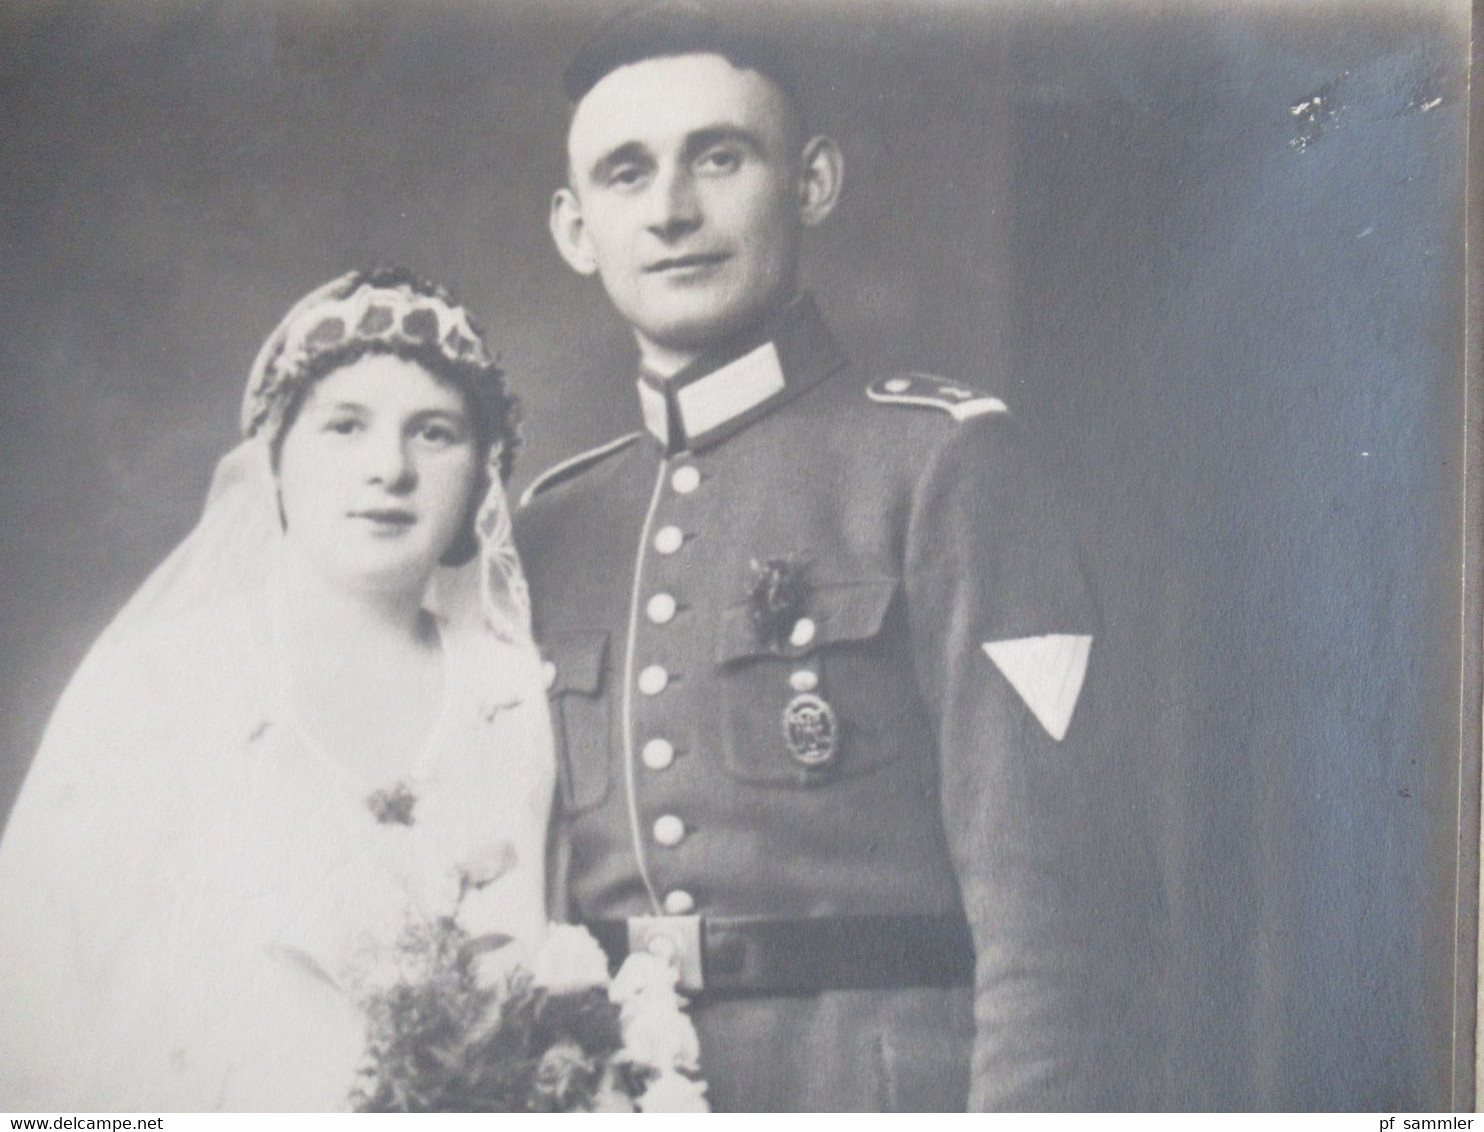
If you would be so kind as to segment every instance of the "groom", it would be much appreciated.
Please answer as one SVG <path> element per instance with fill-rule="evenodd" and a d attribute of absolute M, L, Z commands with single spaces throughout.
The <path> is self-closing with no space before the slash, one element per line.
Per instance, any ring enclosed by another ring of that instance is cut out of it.
<path fill-rule="evenodd" d="M 1092 956 L 1080 907 L 1097 878 L 1086 857 L 1077 705 L 1092 651 L 1094 611 L 1052 495 L 1006 405 L 969 384 L 919 373 L 881 372 L 841 348 L 798 281 L 804 234 L 826 222 L 843 188 L 840 150 L 812 129 L 789 72 L 767 42 L 691 8 L 664 6 L 628 13 L 598 32 L 569 67 L 568 183 L 552 199 L 551 232 L 565 262 L 600 282 L 639 346 L 635 386 L 645 428 L 554 467 L 531 487 L 516 526 L 545 655 L 561 762 L 560 855 L 572 917 L 591 925 L 614 957 L 635 948 L 671 957 L 692 994 L 712 1103 L 719 1109 L 795 1110 L 1085 1107 Z"/>

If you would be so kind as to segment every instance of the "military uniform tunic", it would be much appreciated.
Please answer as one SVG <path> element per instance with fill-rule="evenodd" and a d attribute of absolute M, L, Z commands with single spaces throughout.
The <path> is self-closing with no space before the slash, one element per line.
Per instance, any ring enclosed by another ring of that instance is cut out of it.
<path fill-rule="evenodd" d="M 1095 614 L 1053 492 L 1027 455 L 1025 439 L 1001 402 L 964 386 L 918 375 L 868 373 L 849 363 L 806 298 L 751 335 L 665 381 L 640 380 L 647 430 L 569 462 L 535 484 L 515 522 L 550 684 L 560 764 L 559 821 L 569 912 L 580 921 L 651 915 L 799 918 L 967 916 L 977 958 L 974 988 L 921 985 L 702 995 L 694 1006 L 713 1105 L 731 1109 L 923 1109 L 1072 1104 L 1086 968 L 1073 897 L 1083 884 L 1073 789 L 1078 755 L 1067 736 L 1088 662 Z"/>

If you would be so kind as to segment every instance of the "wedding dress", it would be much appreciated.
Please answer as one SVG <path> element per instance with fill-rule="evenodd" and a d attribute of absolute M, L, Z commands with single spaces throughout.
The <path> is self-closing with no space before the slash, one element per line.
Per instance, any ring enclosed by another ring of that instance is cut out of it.
<path fill-rule="evenodd" d="M 361 780 L 353 760 L 322 749 L 295 716 L 284 687 L 271 562 L 279 532 L 271 517 L 262 452 L 248 444 L 224 460 L 200 527 L 137 596 L 84 661 L 55 712 L 0 846 L 0 1111 L 320 1111 L 346 1108 L 366 1041 L 360 997 L 395 965 L 395 943 L 407 925 L 455 914 L 468 931 L 534 938 L 544 926 L 544 851 L 554 772 L 546 700 L 530 641 L 492 633 L 479 613 L 477 567 L 446 574 L 430 599 L 444 650 L 444 696 L 437 723 L 408 775 L 394 784 Z"/>

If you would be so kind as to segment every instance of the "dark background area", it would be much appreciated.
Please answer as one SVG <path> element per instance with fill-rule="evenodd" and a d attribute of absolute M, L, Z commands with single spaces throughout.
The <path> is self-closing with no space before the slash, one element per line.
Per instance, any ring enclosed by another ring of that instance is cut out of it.
<path fill-rule="evenodd" d="M 846 149 L 846 201 L 812 246 L 808 282 L 851 354 L 880 364 L 949 374 L 1001 395 L 1042 440 L 1067 487 L 1106 618 L 1089 774 L 1126 833 L 1128 864 L 1158 897 L 1127 904 L 1165 944 L 1123 1052 L 1126 1103 L 1176 1108 L 1438 1110 L 1471 1103 L 1476 780 L 1477 718 L 1460 727 L 1468 9 L 1464 4 L 772 3 L 745 7 L 794 44 L 817 119 Z M 636 425 L 630 343 L 595 286 L 564 272 L 545 234 L 546 203 L 562 172 L 559 71 L 578 34 L 614 5 L 380 1 L 12 3 L 0 10 L 0 564 L 5 606 L 0 623 L 0 813 L 9 807 L 52 705 L 93 636 L 197 516 L 214 460 L 233 443 L 238 399 L 257 345 L 298 295 L 358 262 L 395 260 L 448 284 L 483 320 L 529 410 L 517 488 L 550 462 Z"/>

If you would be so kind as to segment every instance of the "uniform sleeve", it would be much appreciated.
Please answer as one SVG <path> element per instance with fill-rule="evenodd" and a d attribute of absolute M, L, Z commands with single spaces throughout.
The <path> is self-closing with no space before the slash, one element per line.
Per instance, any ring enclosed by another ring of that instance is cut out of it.
<path fill-rule="evenodd" d="M 976 948 L 975 1039 L 970 1104 L 972 1109 L 1078 1109 L 1090 1107 L 1088 1027 L 1095 948 L 1083 908 L 1093 874 L 1090 805 L 1083 769 L 1090 752 L 1079 729 L 1089 673 L 1096 670 L 1098 637 L 1095 611 L 1056 490 L 1033 459 L 1014 423 L 997 414 L 956 425 L 924 468 L 915 490 L 905 550 L 907 602 L 917 674 L 938 734 L 940 788 L 944 825 Z"/>

